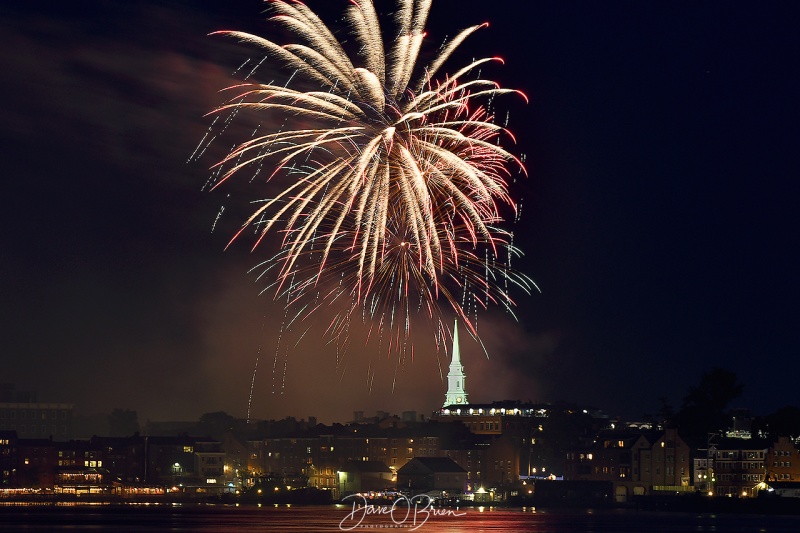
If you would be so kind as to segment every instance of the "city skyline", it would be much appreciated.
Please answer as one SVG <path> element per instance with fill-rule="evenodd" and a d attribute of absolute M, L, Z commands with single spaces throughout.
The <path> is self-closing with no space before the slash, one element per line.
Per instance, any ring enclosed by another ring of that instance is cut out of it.
<path fill-rule="evenodd" d="M 702 373 L 715 366 L 731 369 L 746 386 L 740 405 L 766 414 L 794 401 L 779 378 L 797 375 L 798 227 L 792 203 L 798 192 L 798 102 L 792 5 L 718 1 L 695 4 L 611 4 L 540 2 L 458 3 L 434 0 L 429 23 L 430 39 L 437 44 L 461 28 L 487 21 L 490 25 L 470 39 L 482 52 L 503 57 L 506 64 L 493 70 L 503 85 L 525 91 L 530 104 L 503 103 L 531 176 L 514 184 L 523 206 L 517 242 L 527 255 L 516 265 L 541 286 L 542 294 L 519 296 L 519 322 L 497 310 L 478 317 L 482 346 L 462 333 L 460 347 L 471 403 L 482 403 L 501 398 L 591 404 L 632 418 L 657 409 L 659 396 L 676 404 Z M 143 3 L 123 7 L 87 0 L 76 5 L 32 6 L 14 2 L 0 6 L 0 49 L 7 80 L 0 90 L 5 103 L 0 144 L 6 172 L 0 316 L 4 325 L 4 380 L 39 392 L 41 401 L 74 402 L 82 412 L 104 412 L 104 407 L 135 407 L 143 419 L 176 419 L 215 410 L 267 419 L 288 416 L 334 420 L 370 404 L 381 410 L 430 412 L 442 405 L 450 351 L 420 348 L 401 370 L 372 344 L 351 343 L 346 359 L 337 366 L 335 349 L 312 336 L 276 355 L 280 307 L 269 300 L 248 270 L 263 258 L 241 246 L 222 251 L 241 218 L 226 193 L 200 191 L 214 158 L 185 163 L 210 123 L 203 115 L 217 104 L 244 49 L 206 35 L 218 29 L 239 29 L 268 34 L 260 1 Z M 221 205 L 231 206 L 212 233 Z M 250 402 L 250 387 L 257 358 L 258 368 Z"/>

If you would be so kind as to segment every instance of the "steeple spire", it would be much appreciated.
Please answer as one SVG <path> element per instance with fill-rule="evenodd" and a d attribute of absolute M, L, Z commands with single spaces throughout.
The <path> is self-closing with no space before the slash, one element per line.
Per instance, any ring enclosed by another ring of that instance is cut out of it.
<path fill-rule="evenodd" d="M 460 351 L 458 333 L 457 318 L 454 323 L 453 344 L 452 348 L 451 367 L 455 364 L 461 365 L 460 356 Z"/>
<path fill-rule="evenodd" d="M 452 353 L 448 376 L 448 388 L 444 402 L 443 407 L 454 405 L 463 405 L 467 404 L 467 394 L 465 390 L 465 376 L 463 366 L 460 359 L 460 350 L 458 334 L 457 319 L 454 324 Z"/>

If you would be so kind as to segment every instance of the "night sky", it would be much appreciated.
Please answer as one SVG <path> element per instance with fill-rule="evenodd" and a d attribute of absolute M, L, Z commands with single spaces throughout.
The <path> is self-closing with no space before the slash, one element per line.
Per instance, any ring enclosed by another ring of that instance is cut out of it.
<path fill-rule="evenodd" d="M 470 337 L 460 339 L 471 402 L 509 399 L 578 402 L 633 418 L 657 411 L 661 396 L 675 405 L 703 373 L 718 365 L 736 372 L 746 389 L 737 405 L 764 415 L 788 404 L 797 405 L 800 352 L 798 201 L 800 197 L 800 42 L 796 28 L 800 7 L 796 2 L 675 1 L 435 0 L 428 26 L 433 48 L 462 28 L 489 20 L 491 26 L 473 35 L 447 71 L 476 56 L 502 56 L 506 65 L 491 67 L 487 76 L 528 94 L 528 106 L 511 97 L 499 101 L 520 144 L 513 151 L 526 154 L 530 177 L 514 184 L 515 197 L 522 200 L 522 220 L 513 230 L 526 257 L 515 264 L 539 284 L 542 294 L 518 295 L 519 322 L 497 310 L 481 316 L 479 328 L 490 359 Z M 3 178 L 0 271 L 1 381 L 39 392 L 39 400 L 75 403 L 79 413 L 108 413 L 113 407 L 136 408 L 141 420 L 193 419 L 210 410 L 246 416 L 253 369 L 258 358 L 251 417 L 317 416 L 321 421 L 346 421 L 354 410 L 428 413 L 440 406 L 446 390 L 438 369 L 448 361 L 423 347 L 400 369 L 384 354 L 355 337 L 342 363 L 317 330 L 289 349 L 276 350 L 282 310 L 248 271 L 268 253 L 238 244 L 224 251 L 232 232 L 250 212 L 235 207 L 260 195 L 243 181 L 212 192 L 202 190 L 210 168 L 227 144 L 193 162 L 186 162 L 211 122 L 204 115 L 224 100 L 217 91 L 237 81 L 231 74 L 255 50 L 206 34 L 219 29 L 241 29 L 271 37 L 259 0 L 219 0 L 34 2 L 14 0 L 0 4 L 0 152 Z M 332 15 L 345 1 L 307 0 Z M 392 2 L 376 0 L 381 12 L 392 11 Z M 214 232 L 212 226 L 222 205 L 227 208 Z"/>

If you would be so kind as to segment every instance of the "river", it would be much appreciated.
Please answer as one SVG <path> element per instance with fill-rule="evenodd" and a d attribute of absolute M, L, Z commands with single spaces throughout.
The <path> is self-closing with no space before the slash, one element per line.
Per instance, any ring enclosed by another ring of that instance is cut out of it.
<path fill-rule="evenodd" d="M 248 533 L 253 532 L 322 532 L 355 531 L 359 532 L 418 531 L 424 533 L 602 533 L 646 532 L 651 533 L 700 533 L 705 532 L 800 533 L 800 516 L 777 516 L 699 513 L 666 513 L 629 510 L 562 510 L 544 511 L 532 509 L 476 508 L 449 510 L 444 514 L 433 514 L 430 509 L 399 506 L 393 510 L 389 507 L 354 508 L 344 505 L 317 507 L 280 506 L 158 505 L 126 505 L 0 504 L 0 532 L 95 532 L 112 531 L 117 533 L 168 532 Z"/>

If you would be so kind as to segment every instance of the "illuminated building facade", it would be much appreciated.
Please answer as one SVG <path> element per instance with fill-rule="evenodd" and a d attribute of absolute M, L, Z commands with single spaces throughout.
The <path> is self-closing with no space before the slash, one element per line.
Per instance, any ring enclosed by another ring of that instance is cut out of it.
<path fill-rule="evenodd" d="M 714 481 L 713 488 L 714 495 L 736 497 L 751 497 L 757 495 L 760 484 L 765 481 L 766 473 L 766 461 L 768 460 L 771 443 L 761 439 L 748 439 L 726 438 L 721 441 L 712 452 Z"/>
<path fill-rule="evenodd" d="M 779 437 L 768 451 L 766 461 L 766 481 L 791 482 L 796 482 L 800 481 L 800 453 L 792 440 L 788 437 Z"/>
<path fill-rule="evenodd" d="M 308 469 L 308 486 L 321 490 L 327 490 L 334 491 L 333 497 L 338 499 L 338 477 L 337 470 L 331 466 L 323 466 L 311 465 Z"/>
<path fill-rule="evenodd" d="M 373 492 L 381 492 L 392 489 L 396 483 L 396 474 L 381 461 L 369 460 L 355 460 L 346 462 L 337 472 L 339 495 L 343 496 L 354 493 Z"/>
<path fill-rule="evenodd" d="M 194 445 L 194 472 L 197 485 L 205 484 L 214 486 L 223 484 L 224 479 L 226 454 L 222 450 L 220 442 L 214 441 L 203 441 L 197 440 Z"/>

